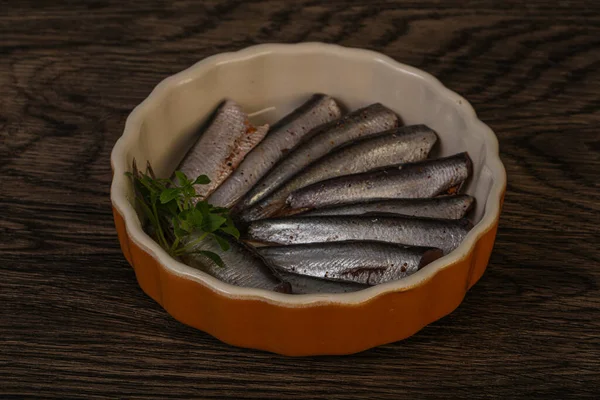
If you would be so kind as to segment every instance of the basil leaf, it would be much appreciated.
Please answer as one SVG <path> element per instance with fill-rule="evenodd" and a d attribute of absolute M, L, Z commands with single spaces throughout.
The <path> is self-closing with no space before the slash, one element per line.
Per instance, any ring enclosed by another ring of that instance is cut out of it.
<path fill-rule="evenodd" d="M 202 250 L 197 252 L 208 258 L 212 261 L 218 266 L 223 268 L 225 265 L 220 256 L 214 252 Z"/>

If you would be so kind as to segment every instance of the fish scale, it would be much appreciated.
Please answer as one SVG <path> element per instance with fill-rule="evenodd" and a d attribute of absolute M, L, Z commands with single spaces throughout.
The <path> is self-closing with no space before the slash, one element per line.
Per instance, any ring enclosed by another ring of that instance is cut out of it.
<path fill-rule="evenodd" d="M 320 94 L 315 94 L 309 100 L 282 119 L 272 127 L 264 139 L 249 153 L 235 170 L 213 193 L 208 200 L 213 205 L 223 207 L 230 207 L 237 203 L 280 158 L 286 154 L 288 150 L 294 147 L 316 127 L 341 117 L 342 113 L 341 108 L 332 97 Z"/>
<path fill-rule="evenodd" d="M 473 226 L 467 219 L 453 220 L 402 216 L 395 216 L 322 216 L 275 218 L 255 221 L 249 224 L 247 231 L 247 239 L 256 242 L 287 245 L 294 244 L 343 241 L 354 240 L 365 240 L 380 241 L 415 246 L 433 247 L 441 249 L 446 254 L 455 249 L 462 241 Z"/>
<path fill-rule="evenodd" d="M 400 214 L 410 216 L 450 219 L 459 219 L 464 217 L 474 205 L 475 199 L 471 196 L 462 194 L 451 196 L 440 196 L 433 198 L 401 199 L 377 199 L 361 202 L 320 208 L 304 212 L 297 215 L 308 216 L 344 215 L 385 214 Z"/>
<path fill-rule="evenodd" d="M 304 168 L 272 193 L 244 213 L 242 219 L 246 221 L 269 217 L 282 211 L 286 204 L 286 198 L 293 191 L 320 181 L 339 176 L 364 172 L 386 166 L 418 161 L 426 159 L 437 140 L 437 134 L 431 129 L 424 125 L 412 125 L 376 133 L 352 142 L 328 154 Z"/>
<path fill-rule="evenodd" d="M 409 276 L 436 259 L 442 256 L 442 251 L 438 249 L 425 247 L 404 246 L 396 244 L 368 241 L 350 241 L 346 242 L 300 244 L 284 246 L 271 246 L 258 248 L 257 251 L 272 265 L 276 268 L 288 272 L 330 280 L 354 282 L 364 284 L 373 285 L 401 279 Z"/>
<path fill-rule="evenodd" d="M 380 170 L 333 178 L 310 185 L 292 192 L 287 199 L 288 206 L 293 209 L 309 209 L 379 199 L 410 198 L 425 198 L 437 196 L 462 185 L 471 174 L 472 164 L 467 153 L 460 153 L 449 157 L 424 161 L 381 169 Z"/>
<path fill-rule="evenodd" d="M 315 128 L 315 132 L 311 132 L 308 139 L 302 141 L 272 168 L 244 197 L 235 207 L 236 213 L 243 215 L 245 210 L 273 192 L 282 184 L 302 169 L 331 151 L 349 142 L 374 133 L 389 130 L 399 125 L 399 118 L 394 112 L 381 104 L 377 103 L 355 111 L 339 119 Z"/>

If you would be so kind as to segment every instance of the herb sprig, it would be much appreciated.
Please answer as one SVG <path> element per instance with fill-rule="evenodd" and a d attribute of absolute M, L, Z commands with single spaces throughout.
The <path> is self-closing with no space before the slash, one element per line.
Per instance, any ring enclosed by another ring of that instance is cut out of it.
<path fill-rule="evenodd" d="M 134 187 L 136 203 L 148 221 L 155 239 L 169 254 L 175 257 L 193 253 L 198 253 L 207 257 L 220 266 L 225 266 L 219 254 L 205 250 L 194 250 L 197 244 L 208 237 L 214 239 L 223 251 L 227 251 L 230 246 L 227 240 L 219 235 L 229 235 L 238 239 L 240 234 L 235 226 L 227 208 L 213 206 L 196 193 L 194 186 L 208 184 L 211 180 L 205 175 L 201 175 L 192 180 L 181 171 L 175 171 L 175 179 L 160 179 L 156 177 L 148 162 L 146 173 L 141 174 L 133 160 L 133 172 L 126 173 L 132 180 Z"/>

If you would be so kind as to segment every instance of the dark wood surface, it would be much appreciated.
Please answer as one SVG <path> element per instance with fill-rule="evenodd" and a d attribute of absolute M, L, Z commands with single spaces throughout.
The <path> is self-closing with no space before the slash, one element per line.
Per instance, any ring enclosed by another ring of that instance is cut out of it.
<path fill-rule="evenodd" d="M 600 388 L 600 3 L 595 1 L 349 1 L 140 1 L 0 2 L 0 397 L 179 398 L 297 398 L 348 399 L 371 398 L 599 398 Z M 510 181 L 496 244 L 488 270 L 457 310 L 407 340 L 346 357 L 287 358 L 257 351 L 229 347 L 204 333 L 178 323 L 142 292 L 119 249 L 111 215 L 109 152 L 122 131 L 126 116 L 160 80 L 213 53 L 234 50 L 259 42 L 321 41 L 374 49 L 432 73 L 471 101 L 482 119 L 496 130 Z"/>

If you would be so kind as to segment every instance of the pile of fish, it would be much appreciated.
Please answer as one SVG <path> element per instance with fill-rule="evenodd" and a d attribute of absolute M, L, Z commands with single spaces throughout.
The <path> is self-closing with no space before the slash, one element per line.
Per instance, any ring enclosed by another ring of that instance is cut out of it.
<path fill-rule="evenodd" d="M 456 248 L 473 226 L 465 216 L 473 208 L 474 198 L 459 192 L 472 172 L 472 164 L 467 152 L 436 159 L 427 158 L 438 140 L 436 132 L 424 125 L 403 126 L 400 117 L 393 111 L 378 103 L 344 114 L 340 105 L 329 95 L 315 94 L 301 106 L 273 126 L 253 126 L 240 106 L 230 99 L 221 103 L 178 168 L 191 177 L 206 173 L 212 181 L 210 185 L 198 186 L 198 193 L 215 206 L 228 207 L 243 232 L 242 241 L 226 238 L 232 247 L 224 253 L 213 240 L 201 241 L 197 248 L 219 253 L 226 266 L 222 268 L 201 256 L 188 256 L 186 262 L 228 283 L 289 293 L 337 293 L 359 290 L 369 286 L 404 278 Z"/>

